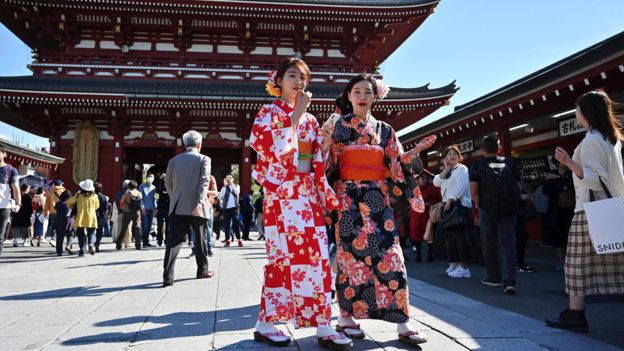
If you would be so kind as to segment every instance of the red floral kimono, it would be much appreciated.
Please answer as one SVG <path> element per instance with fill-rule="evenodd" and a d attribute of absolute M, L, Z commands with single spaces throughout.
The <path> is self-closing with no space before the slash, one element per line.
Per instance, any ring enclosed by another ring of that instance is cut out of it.
<path fill-rule="evenodd" d="M 293 322 L 296 328 L 329 324 L 331 315 L 331 274 L 328 253 L 328 242 L 324 218 L 324 209 L 337 209 L 339 204 L 335 194 L 326 180 L 320 149 L 319 126 L 315 117 L 307 113 L 302 116 L 296 129 L 291 126 L 292 106 L 281 100 L 275 100 L 273 104 L 263 106 L 256 117 L 250 139 L 250 145 L 258 154 L 258 160 L 252 175 L 265 190 L 263 213 L 268 263 L 264 269 L 264 284 L 261 297 L 259 320 L 269 322 Z M 298 141 L 311 142 L 313 146 L 312 173 L 296 172 L 299 157 Z"/>

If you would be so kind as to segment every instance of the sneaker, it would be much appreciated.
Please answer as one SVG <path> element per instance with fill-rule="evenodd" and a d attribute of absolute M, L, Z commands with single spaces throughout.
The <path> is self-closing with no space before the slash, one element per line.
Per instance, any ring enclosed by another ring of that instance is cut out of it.
<path fill-rule="evenodd" d="M 90 244 L 88 246 L 88 252 L 91 254 L 89 255 L 94 255 L 95 253 L 94 246 Z"/>
<path fill-rule="evenodd" d="M 229 247 L 231 245 L 231 241 L 230 240 L 226 240 L 224 246 L 225 247 Z"/>
<path fill-rule="evenodd" d="M 66 248 L 65 246 L 65 250 L 69 255 L 73 255 L 73 250 L 71 248 L 67 246 Z"/>
<path fill-rule="evenodd" d="M 238 245 L 239 247 L 243 247 L 243 243 L 242 240 L 238 240 Z"/>
<path fill-rule="evenodd" d="M 448 268 L 446 269 L 446 273 L 448 274 L 455 270 L 458 266 L 458 264 L 456 263 L 450 263 Z"/>
<path fill-rule="evenodd" d="M 489 279 L 490 278 L 485 278 L 481 280 L 481 283 L 488 286 L 493 287 L 500 287 L 502 283 L 494 281 Z"/>
<path fill-rule="evenodd" d="M 536 271 L 531 267 L 525 264 L 523 265 L 518 265 L 517 267 L 517 272 L 532 273 Z"/>
<path fill-rule="evenodd" d="M 448 273 L 448 276 L 452 278 L 470 278 L 471 276 L 471 272 L 469 268 L 467 267 L 465 268 L 460 265 L 458 265 L 455 270 L 452 271 Z"/>
<path fill-rule="evenodd" d="M 505 283 L 503 286 L 503 290 L 505 294 L 511 295 L 515 295 L 516 293 L 516 289 L 514 284 L 512 283 Z"/>
<path fill-rule="evenodd" d="M 51 241 L 47 242 L 51 245 L 49 246 L 55 247 L 55 244 L 53 240 L 49 240 Z"/>

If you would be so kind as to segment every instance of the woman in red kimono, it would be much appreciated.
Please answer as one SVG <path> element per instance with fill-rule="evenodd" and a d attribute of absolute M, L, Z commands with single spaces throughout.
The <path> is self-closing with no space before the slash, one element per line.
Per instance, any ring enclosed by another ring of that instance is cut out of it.
<path fill-rule="evenodd" d="M 262 106 L 255 119 L 250 138 L 250 145 L 258 153 L 258 161 L 253 172 L 254 179 L 265 188 L 265 196 L 263 209 L 266 246 L 268 262 L 264 269 L 264 283 L 261 298 L 260 310 L 254 333 L 254 339 L 275 346 L 286 346 L 292 341 L 274 326 L 273 322 L 292 322 L 296 327 L 317 327 L 317 339 L 320 346 L 341 350 L 352 347 L 352 340 L 330 328 L 331 308 L 331 274 L 328 253 L 328 240 L 325 227 L 324 210 L 339 208 L 339 203 L 325 176 L 320 146 L 323 140 L 319 137 L 319 126 L 315 117 L 305 111 L 311 101 L 312 94 L 304 91 L 311 76 L 308 66 L 301 59 L 289 58 L 280 63 L 276 72 L 272 72 L 266 90 L 278 98 L 271 104 Z"/>
<path fill-rule="evenodd" d="M 429 212 L 431 205 L 435 204 L 443 200 L 439 189 L 429 182 L 430 178 L 429 177 L 428 171 L 424 171 L 418 178 L 418 183 L 425 205 L 425 211 L 421 213 L 411 210 L 410 223 L 410 229 L 409 236 L 416 254 L 415 262 L 419 263 L 422 262 L 422 255 L 421 253 L 423 237 L 426 230 L 429 219 Z M 428 242 L 428 253 L 427 262 L 433 262 L 434 258 L 433 251 L 433 244 Z"/>
<path fill-rule="evenodd" d="M 426 342 L 426 336 L 409 323 L 409 298 L 406 269 L 399 239 L 393 203 L 400 202 L 407 203 L 418 212 L 424 211 L 424 203 L 414 175 L 422 169 L 417 153 L 431 146 L 436 140 L 435 136 L 427 137 L 409 152 L 404 152 L 392 127 L 388 124 L 371 116 L 372 106 L 378 98 L 383 98 L 387 92 L 381 82 L 368 75 L 358 75 L 347 84 L 342 98 L 352 109 L 353 113 L 342 116 L 335 122 L 326 168 L 342 207 L 338 212 L 339 221 L 336 227 L 338 273 L 336 287 L 341 315 L 338 320 L 337 330 L 345 332 L 350 338 L 365 338 L 364 333 L 353 318 L 385 320 L 396 324 L 399 340 L 411 345 Z"/>

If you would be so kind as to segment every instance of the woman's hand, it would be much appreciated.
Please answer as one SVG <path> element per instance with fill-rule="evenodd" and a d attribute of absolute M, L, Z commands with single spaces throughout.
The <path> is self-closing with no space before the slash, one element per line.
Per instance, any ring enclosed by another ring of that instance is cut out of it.
<path fill-rule="evenodd" d="M 557 147 L 555 151 L 555 159 L 560 162 L 560 163 L 569 167 L 569 162 L 570 164 L 571 159 L 569 155 L 563 148 L 559 147 Z"/>
<path fill-rule="evenodd" d="M 295 109 L 300 108 L 303 113 L 309 106 L 311 102 L 312 94 L 311 92 L 302 90 L 295 98 L 294 105 L 295 105 Z"/>
<path fill-rule="evenodd" d="M 449 199 L 446 203 L 444 207 L 444 211 L 447 212 L 451 210 L 453 205 L 453 200 L 451 200 Z"/>

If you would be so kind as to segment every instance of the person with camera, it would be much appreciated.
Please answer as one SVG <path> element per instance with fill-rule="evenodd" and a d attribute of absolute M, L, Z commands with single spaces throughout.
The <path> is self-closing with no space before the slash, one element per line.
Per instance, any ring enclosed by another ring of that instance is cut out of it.
<path fill-rule="evenodd" d="M 240 187 L 234 183 L 234 179 L 232 175 L 227 175 L 224 180 L 224 185 L 221 189 L 220 193 L 220 197 L 222 205 L 223 224 L 226 242 L 224 246 L 229 247 L 233 239 L 232 230 L 234 231 L 239 248 L 243 246 L 240 231 L 240 221 L 238 217 L 239 211 L 238 207 L 239 203 L 238 199 L 240 192 Z"/>

